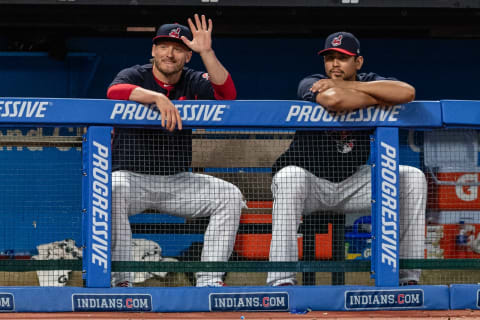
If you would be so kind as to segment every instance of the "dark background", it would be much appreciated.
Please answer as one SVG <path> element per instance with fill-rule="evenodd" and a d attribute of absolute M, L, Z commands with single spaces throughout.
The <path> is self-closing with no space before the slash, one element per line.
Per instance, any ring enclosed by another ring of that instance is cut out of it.
<path fill-rule="evenodd" d="M 178 22 L 186 25 L 186 19 L 196 13 L 203 13 L 214 20 L 214 49 L 235 80 L 240 99 L 296 99 L 296 88 L 299 81 L 308 74 L 323 72 L 323 62 L 315 53 L 323 46 L 324 38 L 332 32 L 343 30 L 352 32 L 360 38 L 365 62 L 363 70 L 395 77 L 413 84 L 417 90 L 417 100 L 466 99 L 479 100 L 478 75 L 480 71 L 480 1 L 360 0 L 332 0 L 301 1 L 269 0 L 238 0 L 116 1 L 80 1 L 70 0 L 18 1 L 0 1 L 0 96 L 18 96 L 104 98 L 106 89 L 117 72 L 127 66 L 146 63 L 150 57 L 151 41 L 155 28 L 164 23 Z M 191 67 L 204 70 L 200 60 L 197 56 L 191 63 Z M 147 31 L 131 32 L 129 27 L 145 27 Z"/>

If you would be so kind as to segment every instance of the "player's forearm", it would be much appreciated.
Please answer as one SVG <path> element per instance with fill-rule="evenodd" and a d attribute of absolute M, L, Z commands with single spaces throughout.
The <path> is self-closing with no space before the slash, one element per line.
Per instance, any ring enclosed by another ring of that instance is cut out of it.
<path fill-rule="evenodd" d="M 168 97 L 161 93 L 149 90 L 140 87 L 136 87 L 131 93 L 129 100 L 135 101 L 139 103 L 145 104 L 155 104 L 157 109 L 161 115 L 161 126 L 165 128 L 171 132 L 178 128 L 178 130 L 182 130 L 182 121 L 178 110 L 173 104 Z"/>
<path fill-rule="evenodd" d="M 353 81 L 345 81 L 343 84 L 347 85 L 346 89 L 347 88 L 356 90 L 371 96 L 378 100 L 391 105 L 398 104 L 406 103 L 411 101 L 415 99 L 415 89 L 410 85 L 404 82 L 399 81 L 385 80 L 380 80 L 378 81 L 365 82 Z"/>
<path fill-rule="evenodd" d="M 371 96 L 362 92 L 353 89 L 337 88 L 331 88 L 329 89 L 317 94 L 316 98 L 316 102 L 324 107 L 329 110 L 336 111 L 349 111 L 366 107 L 373 105 L 379 104 L 378 100 Z"/>
<path fill-rule="evenodd" d="M 226 69 L 217 58 L 213 50 L 211 49 L 207 51 L 200 53 L 200 55 L 210 78 L 210 81 L 214 84 L 219 85 L 223 85 L 227 79 L 229 73 Z"/>
<path fill-rule="evenodd" d="M 160 100 L 168 99 L 164 94 L 150 90 L 145 89 L 140 87 L 136 87 L 131 93 L 129 99 L 129 100 L 144 104 L 151 104 L 156 103 Z"/>

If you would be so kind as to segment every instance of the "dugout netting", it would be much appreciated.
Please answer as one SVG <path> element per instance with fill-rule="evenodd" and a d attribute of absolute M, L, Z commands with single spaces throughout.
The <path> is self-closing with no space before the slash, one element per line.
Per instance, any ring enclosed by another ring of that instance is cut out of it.
<path fill-rule="evenodd" d="M 426 257 L 428 262 L 435 261 L 429 264 L 431 270 L 424 272 L 424 281 L 429 284 L 472 283 L 478 283 L 480 279 L 480 274 L 474 260 L 480 258 L 479 236 L 480 226 L 480 218 L 478 192 L 478 174 L 479 170 L 478 153 L 478 130 L 470 129 L 444 129 L 424 132 L 423 163 L 429 186 L 427 209 L 426 250 Z"/>
<path fill-rule="evenodd" d="M 81 273 L 82 258 L 81 241 L 82 236 L 81 209 L 81 147 L 83 128 L 2 128 L 0 136 L 0 190 L 0 218 L 1 222 L 0 253 L 0 286 L 62 286 L 67 285 L 82 286 Z"/>
<path fill-rule="evenodd" d="M 188 175 L 167 180 L 133 182 L 132 178 L 120 175 L 120 184 L 124 191 L 120 206 L 128 210 L 129 224 L 120 224 L 116 232 L 132 232 L 132 240 L 121 242 L 112 266 L 115 272 L 135 272 L 133 280 L 136 286 L 193 286 L 196 282 L 195 272 L 226 272 L 224 279 L 229 286 L 266 285 L 268 271 L 295 273 L 297 284 L 331 284 L 374 285 L 374 280 L 370 279 L 371 227 L 367 202 L 371 200 L 366 188 L 357 187 L 368 184 L 368 175 L 353 175 L 348 184 L 342 183 L 369 149 L 371 132 L 362 130 L 346 132 L 339 130 L 324 134 L 319 131 L 269 130 L 227 130 L 197 129 L 186 133 L 172 144 L 141 130 L 118 143 L 113 143 L 114 167 L 116 150 L 128 150 L 116 163 L 119 170 L 128 166 L 140 176 L 152 174 L 162 176 L 175 174 L 175 167 L 188 166 Z M 2 231 L 0 282 L 5 286 L 48 285 L 67 279 L 66 285 L 81 286 L 81 136 L 83 129 L 3 129 L 1 139 L 3 160 L 0 164 L 2 204 L 0 212 Z M 409 270 L 422 269 L 420 284 L 477 283 L 480 276 L 470 262 L 478 258 L 478 170 L 478 132 L 474 130 L 415 131 L 401 129 L 400 134 L 400 164 L 422 170 L 428 182 L 425 228 L 418 221 L 400 221 L 415 231 L 402 237 L 405 248 L 421 247 L 421 253 L 401 250 L 401 266 Z M 227 215 L 228 221 L 219 224 L 213 235 L 222 234 L 222 240 L 214 236 L 210 256 L 202 257 L 210 213 L 224 210 L 241 211 L 238 228 L 233 224 L 237 214 Z M 280 248 L 274 264 L 269 262 L 272 233 L 272 214 L 274 200 L 272 184 L 278 201 L 283 201 L 283 206 L 277 209 L 278 229 L 275 233 Z M 292 212 L 303 205 L 303 216 L 294 234 L 294 248 L 284 249 L 293 243 L 287 241 L 296 222 Z M 412 206 L 422 200 L 415 196 L 415 186 L 423 183 L 414 179 L 412 183 Z M 231 245 L 233 249 L 227 263 L 221 264 L 225 250 Z M 284 170 L 292 166 L 306 168 L 314 177 L 297 170 Z M 215 177 L 219 180 L 197 180 L 193 174 Z M 235 190 L 240 191 L 247 207 L 242 207 Z M 236 230 L 234 244 L 224 238 Z M 316 176 L 323 176 L 335 184 L 319 182 Z M 155 139 L 153 148 L 145 146 L 149 139 Z M 339 161 L 339 153 L 344 166 L 333 166 Z M 302 140 L 291 146 L 296 136 Z M 275 184 L 273 178 L 275 173 L 280 173 Z M 131 253 L 131 261 L 123 258 Z M 407 213 L 415 209 L 405 207 Z"/>
<path fill-rule="evenodd" d="M 190 173 L 215 177 L 219 180 L 198 183 L 194 175 L 169 179 L 164 177 L 154 181 L 148 178 L 139 184 L 138 177 L 121 175 L 120 186 L 129 186 L 118 199 L 123 198 L 123 207 L 138 207 L 129 213 L 134 245 L 126 249 L 138 261 L 153 261 L 169 257 L 178 260 L 178 273 L 163 273 L 149 264 L 151 272 L 136 274 L 138 285 L 163 285 L 170 286 L 196 285 L 194 271 L 204 270 L 206 263 L 225 261 L 224 252 L 229 240 L 224 238 L 224 244 L 218 244 L 218 250 L 209 251 L 214 256 L 202 256 L 205 234 L 209 224 L 209 215 L 217 209 L 207 204 L 200 208 L 190 203 L 188 199 L 202 197 L 206 183 L 216 196 L 208 201 L 236 201 L 236 196 L 230 187 L 224 186 L 214 191 L 216 183 L 228 182 L 240 190 L 247 205 L 242 211 L 233 251 L 226 268 L 225 282 L 229 285 L 266 285 L 268 271 L 282 272 L 282 261 L 285 270 L 301 284 L 374 284 L 369 275 L 371 235 L 370 206 L 371 196 L 369 190 L 370 168 L 364 167 L 361 174 L 352 175 L 360 164 L 368 162 L 372 130 L 340 131 L 248 130 L 209 130 L 194 130 L 188 139 L 176 141 L 172 144 L 159 144 L 147 151 L 145 147 L 149 139 L 163 142 L 164 137 L 149 136 L 136 130 L 120 143 L 114 142 L 114 158 L 118 148 L 128 146 L 114 166 L 136 169 L 143 180 L 148 173 L 172 173 L 167 163 L 149 159 L 153 153 L 159 159 L 167 158 L 179 167 L 191 160 Z M 277 223 L 273 241 L 278 243 L 277 256 L 269 261 L 272 238 L 272 214 L 275 196 L 284 206 L 277 208 Z M 406 247 L 419 243 L 419 247 L 423 246 L 422 239 L 406 238 Z M 170 210 L 178 210 L 170 201 L 184 207 L 173 214 L 161 214 L 170 204 Z M 136 241 L 154 241 L 159 247 L 146 243 L 149 250 L 142 250 Z M 229 220 L 220 227 L 235 229 L 234 216 L 227 216 Z M 116 262 L 117 270 L 134 270 L 128 263 Z M 305 215 L 300 214 L 298 222 L 292 212 L 298 207 Z M 139 199 L 152 203 L 152 209 L 138 203 Z M 178 154 L 182 150 L 190 148 L 191 142 L 192 154 Z M 307 168 L 308 172 L 296 172 L 294 168 Z M 278 189 L 277 184 L 283 184 L 287 189 Z M 274 174 L 278 175 L 277 182 L 272 181 Z M 123 224 L 124 232 L 128 233 L 128 226 Z M 196 211 L 202 217 L 192 217 Z M 136 214 L 139 209 L 143 210 L 143 214 Z M 271 192 L 277 187 L 276 196 Z M 289 264 L 299 260 L 300 264 Z M 220 267 L 210 270 L 221 271 Z M 136 270 L 142 269 L 139 263 Z M 140 283 L 146 277 L 151 278 Z"/>

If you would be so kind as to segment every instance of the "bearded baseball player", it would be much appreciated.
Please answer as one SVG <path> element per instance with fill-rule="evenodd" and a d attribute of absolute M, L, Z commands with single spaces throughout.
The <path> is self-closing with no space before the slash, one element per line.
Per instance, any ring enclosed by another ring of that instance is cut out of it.
<path fill-rule="evenodd" d="M 170 100 L 232 100 L 236 98 L 236 89 L 229 73 L 217 58 L 212 48 L 212 21 L 196 14 L 193 21 L 188 19 L 189 28 L 179 24 L 167 24 L 160 26 L 153 40 L 151 64 L 137 65 L 120 71 L 109 87 L 107 94 L 109 99 L 130 100 L 147 105 L 154 104 L 161 114 L 161 125 L 165 130 L 121 128 L 115 129 L 113 142 L 112 207 L 112 261 L 132 261 L 131 243 L 132 235 L 128 217 L 148 209 L 154 209 L 159 212 L 187 218 L 210 217 L 210 221 L 204 236 L 204 243 L 201 261 L 227 261 L 233 249 L 241 211 L 244 204 L 242 195 L 238 188 L 228 182 L 209 176 L 189 172 L 192 158 L 192 130 L 182 130 L 182 121 L 178 111 Z M 200 287 L 207 286 L 223 286 L 222 278 L 225 273 L 215 272 L 197 272 L 196 277 L 196 285 Z M 131 286 L 132 274 L 127 272 L 114 272 L 112 276 L 112 286 Z M 192 52 L 199 53 L 207 72 L 201 72 L 185 67 L 192 57 Z"/>
<path fill-rule="evenodd" d="M 272 184 L 272 190 L 274 198 L 272 236 L 270 251 L 270 261 L 298 261 L 297 232 L 303 215 L 308 215 L 321 210 L 351 213 L 369 213 L 371 208 L 371 168 L 367 163 L 370 152 L 370 135 L 373 131 L 298 131 L 287 151 L 278 158 L 273 168 L 274 176 Z M 326 75 L 316 74 L 307 77 L 300 82 L 298 89 L 298 95 L 300 99 L 316 103 L 331 111 L 350 111 L 374 105 L 395 105 L 411 102 L 415 96 L 415 89 L 410 85 L 392 78 L 386 78 L 373 73 L 358 73 L 365 61 L 360 51 L 360 42 L 352 33 L 338 32 L 327 37 L 324 48 L 318 53 L 323 57 Z M 427 186 L 423 172 L 416 168 L 407 166 L 400 166 L 400 258 L 422 259 L 424 255 L 425 210 L 426 206 Z M 296 285 L 294 272 L 269 272 L 267 282 L 271 286 Z M 420 270 L 400 270 L 400 285 L 417 284 L 420 278 Z"/>

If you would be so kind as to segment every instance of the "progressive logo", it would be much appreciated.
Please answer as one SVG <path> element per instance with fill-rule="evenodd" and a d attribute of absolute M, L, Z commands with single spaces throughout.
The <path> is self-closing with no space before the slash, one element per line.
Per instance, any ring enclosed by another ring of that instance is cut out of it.
<path fill-rule="evenodd" d="M 72 305 L 73 311 L 100 311 L 143 312 L 152 311 L 152 297 L 148 294 L 72 294 Z"/>
<path fill-rule="evenodd" d="M 397 242 L 398 232 L 397 228 L 398 214 L 399 209 L 396 198 L 398 194 L 398 179 L 397 172 L 398 168 L 397 157 L 397 149 L 394 147 L 382 141 L 380 144 L 380 151 L 381 159 L 380 163 L 381 169 L 381 173 L 380 186 L 382 191 L 381 196 L 381 208 L 382 220 L 381 241 L 381 263 L 390 266 L 392 270 L 397 270 L 397 261 L 398 251 Z"/>
<path fill-rule="evenodd" d="M 210 311 L 289 311 L 289 296 L 287 292 L 261 292 L 259 293 L 211 293 L 209 296 L 209 305 Z"/>
<path fill-rule="evenodd" d="M 348 123 L 363 122 L 374 122 L 378 121 L 383 122 L 396 122 L 400 113 L 405 107 L 401 105 L 397 105 L 383 108 L 372 106 L 362 109 L 355 110 L 348 112 L 345 111 L 341 112 L 331 112 L 319 105 L 314 106 L 310 105 L 291 105 L 288 113 L 285 119 L 285 122 L 312 122 L 316 123 L 325 122 L 329 123 L 332 122 L 344 122 Z"/>
<path fill-rule="evenodd" d="M 345 310 L 364 310 L 387 309 L 402 309 L 419 308 L 424 306 L 424 294 L 422 289 L 406 289 L 402 290 L 373 290 L 351 291 L 345 291 Z"/>
<path fill-rule="evenodd" d="M 108 186 L 110 177 L 108 173 L 109 167 L 109 149 L 97 141 L 93 141 L 93 160 L 92 165 L 93 169 L 92 196 L 92 237 L 92 254 L 91 259 L 92 263 L 102 268 L 106 271 L 109 267 L 109 248 L 108 243 L 109 237 L 108 218 L 109 200 L 108 202 L 109 190 Z"/>
<path fill-rule="evenodd" d="M 5 117 L 10 118 L 45 118 L 45 112 L 47 111 L 47 107 L 52 104 L 47 101 L 38 101 L 6 100 L 0 100 L 0 117 L 5 118 Z"/>
<path fill-rule="evenodd" d="M 179 112 L 182 120 L 195 121 L 207 121 L 220 122 L 224 120 L 224 113 L 230 108 L 229 105 L 217 104 L 175 104 L 175 106 Z M 110 115 L 110 119 L 115 120 L 140 120 L 157 121 L 161 120 L 161 113 L 156 109 L 155 105 L 145 105 L 134 103 L 116 103 L 114 106 Z"/>

